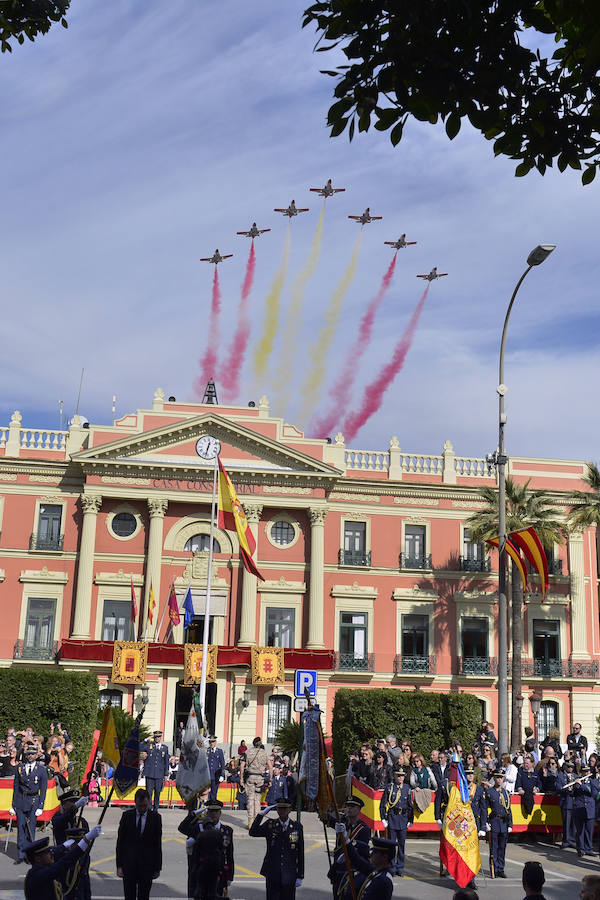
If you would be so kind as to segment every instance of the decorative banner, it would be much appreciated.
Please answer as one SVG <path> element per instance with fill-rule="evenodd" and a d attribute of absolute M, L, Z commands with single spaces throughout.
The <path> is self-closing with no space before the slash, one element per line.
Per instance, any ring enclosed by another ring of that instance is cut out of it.
<path fill-rule="evenodd" d="M 186 643 L 184 646 L 184 685 L 189 686 L 200 683 L 203 651 L 203 645 Z M 212 683 L 216 682 L 217 668 L 217 645 L 208 645 L 207 673 L 206 678 L 207 683 Z"/>
<path fill-rule="evenodd" d="M 113 662 L 111 680 L 114 684 L 130 685 L 135 684 L 141 685 L 145 683 L 148 654 L 148 642 L 114 641 Z"/>
<path fill-rule="evenodd" d="M 283 684 L 285 680 L 284 673 L 284 647 L 261 647 L 251 646 L 251 660 L 252 682 L 254 684 L 270 685 L 275 684 Z"/>

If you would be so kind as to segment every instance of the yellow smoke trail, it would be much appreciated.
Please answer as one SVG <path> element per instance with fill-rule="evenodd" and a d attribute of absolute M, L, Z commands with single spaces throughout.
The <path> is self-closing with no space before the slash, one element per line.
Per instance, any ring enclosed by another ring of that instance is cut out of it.
<path fill-rule="evenodd" d="M 325 313 L 325 323 L 316 341 L 310 349 L 311 368 L 302 391 L 303 399 L 298 421 L 302 427 L 316 407 L 318 390 L 324 380 L 327 357 L 337 329 L 344 298 L 355 276 L 357 266 L 362 234 L 361 228 L 353 249 L 349 263 L 342 277 L 332 293 L 331 299 Z"/>
<path fill-rule="evenodd" d="M 289 386 L 292 378 L 298 341 L 298 328 L 306 289 L 308 282 L 316 270 L 321 251 L 324 221 L 325 205 L 324 201 L 314 234 L 309 254 L 305 264 L 296 277 L 291 288 L 291 300 L 287 315 L 282 341 L 279 366 L 275 376 L 276 394 L 274 407 L 278 415 L 285 415 L 285 410 L 289 403 Z"/>
<path fill-rule="evenodd" d="M 265 300 L 265 310 L 263 330 L 262 336 L 256 346 L 253 359 L 253 371 L 255 380 L 263 376 L 273 349 L 275 336 L 278 328 L 280 313 L 280 300 L 287 272 L 289 257 L 291 236 L 290 223 L 288 222 L 282 260 L 279 268 L 275 275 L 273 282 Z"/>

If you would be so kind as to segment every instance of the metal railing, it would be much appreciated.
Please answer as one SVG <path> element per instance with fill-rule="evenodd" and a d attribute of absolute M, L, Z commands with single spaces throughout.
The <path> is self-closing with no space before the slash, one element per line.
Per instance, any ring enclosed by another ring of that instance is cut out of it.
<path fill-rule="evenodd" d="M 31 550 L 44 551 L 63 551 L 64 537 L 63 535 L 55 537 L 42 536 L 38 533 L 32 533 L 30 537 L 29 548 Z"/>
<path fill-rule="evenodd" d="M 561 660 L 549 660 L 535 659 L 533 660 L 524 660 L 522 664 L 523 675 L 533 677 L 556 678 L 598 678 L 600 665 L 595 661 Z"/>
<path fill-rule="evenodd" d="M 338 556 L 338 565 L 370 567 L 371 565 L 371 551 L 360 553 L 361 552 L 349 551 L 340 548 Z"/>
<path fill-rule="evenodd" d="M 19 640 L 14 644 L 13 659 L 36 660 L 51 660 L 55 659 L 58 653 L 59 643 L 55 642 L 50 646 L 41 647 L 27 646 L 23 640 Z"/>
<path fill-rule="evenodd" d="M 399 559 L 399 569 L 423 570 L 432 568 L 432 555 L 410 556 L 400 552 Z"/>
<path fill-rule="evenodd" d="M 468 676 L 489 676 L 497 674 L 497 659 L 488 657 L 459 657 L 458 664 L 458 674 Z"/>
<path fill-rule="evenodd" d="M 470 572 L 491 572 L 491 558 L 488 556 L 484 556 L 479 558 L 475 558 L 460 556 L 459 560 L 460 562 L 460 570 Z"/>
<path fill-rule="evenodd" d="M 336 670 L 363 672 L 374 672 L 375 660 L 375 653 L 368 653 L 360 655 L 350 652 L 336 652 L 335 657 L 335 666 Z"/>
<path fill-rule="evenodd" d="M 435 674 L 436 670 L 436 660 L 434 655 L 420 656 L 396 655 L 394 659 L 394 674 L 420 674 L 422 675 Z"/>

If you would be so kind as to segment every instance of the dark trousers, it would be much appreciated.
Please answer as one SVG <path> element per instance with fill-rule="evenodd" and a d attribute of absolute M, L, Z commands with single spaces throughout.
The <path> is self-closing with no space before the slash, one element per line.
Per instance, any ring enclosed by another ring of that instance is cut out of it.
<path fill-rule="evenodd" d="M 152 885 L 152 880 L 148 875 L 134 874 L 125 874 L 123 878 L 124 900 L 149 900 L 150 892 Z"/>
<path fill-rule="evenodd" d="M 219 783 L 220 782 L 216 781 L 214 776 L 211 776 L 211 787 L 209 797 L 210 801 L 217 799 L 217 795 Z"/>
<path fill-rule="evenodd" d="M 506 830 L 502 831 L 496 831 L 492 830 L 490 834 L 491 850 L 494 863 L 495 874 L 498 875 L 499 872 L 503 872 L 505 868 L 505 857 L 508 838 L 508 834 Z"/>
<path fill-rule="evenodd" d="M 568 809 L 561 807 L 563 826 L 563 844 L 569 846 L 576 846 L 575 826 L 572 809 Z"/>
<path fill-rule="evenodd" d="M 583 808 L 577 808 L 573 810 L 573 816 L 576 833 L 576 845 L 578 853 L 589 853 L 592 851 L 594 819 L 587 817 L 587 811 Z"/>
<path fill-rule="evenodd" d="M 295 900 L 296 889 L 295 888 L 295 882 L 288 884 L 282 884 L 281 881 L 277 881 L 273 879 L 267 878 L 266 881 L 266 900 Z"/>
<path fill-rule="evenodd" d="M 160 796 L 164 783 L 163 779 L 146 778 L 146 788 L 150 796 L 150 808 L 158 812 L 159 808 Z"/>
<path fill-rule="evenodd" d="M 24 846 L 29 842 L 35 840 L 36 822 L 35 812 L 39 798 L 38 797 L 29 811 L 16 809 L 17 835 L 17 839 L 18 855 L 19 859 L 25 859 Z"/>
<path fill-rule="evenodd" d="M 395 859 L 392 865 L 392 872 L 396 874 L 400 874 L 404 872 L 405 858 L 405 844 L 407 831 L 406 827 L 398 829 L 390 827 L 389 832 L 390 840 L 395 841 L 397 846 Z"/>

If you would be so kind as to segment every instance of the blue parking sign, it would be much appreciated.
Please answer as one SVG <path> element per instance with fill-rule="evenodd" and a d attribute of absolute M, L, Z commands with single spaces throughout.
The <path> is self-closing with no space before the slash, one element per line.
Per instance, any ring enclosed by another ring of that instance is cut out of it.
<path fill-rule="evenodd" d="M 317 682 L 317 670 L 296 670 L 295 675 L 295 697 L 305 697 L 305 689 L 308 689 L 309 698 L 316 698 Z"/>

